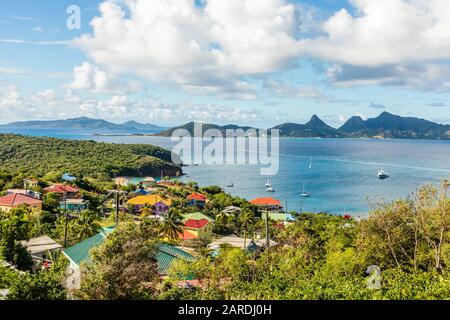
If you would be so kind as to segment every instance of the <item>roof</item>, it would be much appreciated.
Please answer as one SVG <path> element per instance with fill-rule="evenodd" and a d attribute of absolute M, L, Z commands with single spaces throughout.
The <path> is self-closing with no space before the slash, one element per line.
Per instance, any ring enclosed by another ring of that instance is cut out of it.
<path fill-rule="evenodd" d="M 291 214 L 283 213 L 272 213 L 270 212 L 268 213 L 269 219 L 276 221 L 293 221 L 295 220 L 293 216 Z M 265 214 L 262 214 L 262 219 L 264 219 L 266 218 Z"/>
<path fill-rule="evenodd" d="M 144 204 L 154 205 L 160 202 L 165 204 L 169 207 L 172 203 L 172 201 L 161 196 L 152 194 L 153 195 L 143 195 L 137 196 L 131 199 L 126 202 L 130 205 L 146 205 Z"/>
<path fill-rule="evenodd" d="M 0 198 L 0 205 L 12 207 L 17 206 L 24 205 L 31 205 L 40 204 L 44 203 L 42 201 L 26 195 L 20 194 L 12 193 L 5 196 L 1 197 Z"/>
<path fill-rule="evenodd" d="M 214 223 L 214 219 L 200 212 L 196 212 L 194 213 L 188 213 L 183 215 L 183 221 L 192 220 L 207 220 L 212 223 L 213 221 Z"/>
<path fill-rule="evenodd" d="M 174 260 L 179 259 L 183 259 L 188 261 L 192 261 L 196 258 L 190 254 L 176 247 L 166 244 L 160 244 L 156 246 L 158 251 L 156 254 L 156 258 L 158 265 L 158 273 L 161 275 L 166 275 L 170 267 Z"/>
<path fill-rule="evenodd" d="M 197 220 L 190 219 L 185 221 L 184 226 L 188 228 L 199 229 L 201 229 L 205 227 L 209 222 L 209 221 L 205 219 Z"/>
<path fill-rule="evenodd" d="M 258 206 L 281 206 L 281 204 L 280 200 L 268 197 L 260 197 L 262 198 L 257 198 L 250 201 L 251 204 Z"/>
<path fill-rule="evenodd" d="M 67 193 L 67 192 L 71 193 L 75 193 L 80 191 L 81 190 L 77 187 L 72 186 L 70 185 L 60 184 L 56 184 L 49 187 L 42 189 L 47 192 L 63 193 Z"/>
<path fill-rule="evenodd" d="M 49 237 L 47 236 L 40 236 L 42 237 L 33 238 L 28 241 L 21 241 L 21 244 L 29 251 L 31 255 L 39 253 L 62 248 L 62 246 L 58 243 Z"/>
<path fill-rule="evenodd" d="M 87 204 L 88 201 L 83 199 L 65 199 L 67 200 L 63 200 L 59 203 L 64 204 Z"/>
<path fill-rule="evenodd" d="M 197 239 L 198 237 L 198 236 L 188 230 L 183 230 L 183 233 L 179 232 L 178 235 L 181 240 L 190 240 Z"/>
<path fill-rule="evenodd" d="M 188 200 L 205 201 L 206 201 L 206 197 L 204 195 L 197 193 L 194 193 L 190 194 L 187 198 Z"/>
<path fill-rule="evenodd" d="M 213 249 L 218 248 L 223 244 L 227 244 L 231 246 L 243 249 L 245 248 L 244 243 L 244 241 L 247 248 L 248 249 L 254 249 L 255 245 L 261 247 L 265 244 L 265 240 L 253 240 L 249 238 L 245 239 L 234 234 L 232 235 L 226 236 L 218 239 L 208 244 L 208 247 Z M 270 240 L 270 245 L 272 246 L 278 244 L 274 241 Z"/>
<path fill-rule="evenodd" d="M 78 265 L 82 262 L 89 261 L 90 257 L 89 258 L 89 253 L 91 249 L 98 246 L 103 243 L 106 237 L 106 233 L 101 232 L 73 246 L 68 248 L 63 251 L 66 256 L 73 262 Z"/>

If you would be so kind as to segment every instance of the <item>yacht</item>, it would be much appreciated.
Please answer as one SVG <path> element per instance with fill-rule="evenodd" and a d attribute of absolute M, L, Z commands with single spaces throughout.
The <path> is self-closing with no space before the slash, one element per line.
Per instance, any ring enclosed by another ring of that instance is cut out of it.
<path fill-rule="evenodd" d="M 275 192 L 275 188 L 271 186 L 269 187 L 267 187 L 266 190 L 268 192 Z"/>
<path fill-rule="evenodd" d="M 229 187 L 234 187 L 234 183 L 230 183 L 226 186 Z"/>
<path fill-rule="evenodd" d="M 381 179 L 385 179 L 389 177 L 389 175 L 383 170 L 379 170 L 378 173 L 378 178 Z"/>
<path fill-rule="evenodd" d="M 266 189 L 267 188 L 273 187 L 272 186 L 270 179 L 267 179 L 267 181 L 265 185 Z"/>
<path fill-rule="evenodd" d="M 302 197 L 306 197 L 304 198 L 309 197 L 310 197 L 311 193 L 307 192 L 305 192 L 305 183 L 303 183 L 303 190 L 301 194 L 300 192 L 300 196 Z"/>

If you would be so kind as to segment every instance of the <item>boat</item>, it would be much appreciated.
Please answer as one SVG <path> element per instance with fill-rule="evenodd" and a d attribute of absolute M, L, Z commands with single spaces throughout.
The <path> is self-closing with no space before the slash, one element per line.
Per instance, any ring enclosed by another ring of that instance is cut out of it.
<path fill-rule="evenodd" d="M 389 177 L 389 175 L 383 170 L 379 170 L 378 173 L 378 178 L 381 179 L 385 179 Z"/>
<path fill-rule="evenodd" d="M 272 185 L 269 178 L 268 180 L 267 178 L 267 181 L 265 185 L 266 188 L 268 188 L 272 187 Z"/>
<path fill-rule="evenodd" d="M 301 194 L 300 192 L 300 196 L 302 197 L 306 197 L 304 198 L 309 197 L 311 196 L 311 193 L 307 192 L 305 192 L 305 183 L 303 183 L 303 190 Z"/>
<path fill-rule="evenodd" d="M 312 169 L 312 156 L 310 159 L 309 169 Z"/>
<path fill-rule="evenodd" d="M 230 183 L 226 186 L 229 187 L 234 187 L 234 183 Z"/>
<path fill-rule="evenodd" d="M 266 190 L 268 192 L 275 192 L 275 188 L 271 186 L 269 187 L 267 187 Z"/>

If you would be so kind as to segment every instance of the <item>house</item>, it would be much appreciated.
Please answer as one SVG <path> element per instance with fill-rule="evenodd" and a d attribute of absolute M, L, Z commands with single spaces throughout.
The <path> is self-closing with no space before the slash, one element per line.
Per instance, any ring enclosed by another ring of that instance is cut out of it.
<path fill-rule="evenodd" d="M 183 229 L 183 233 L 179 234 L 180 239 L 185 240 L 199 239 L 203 239 L 207 240 L 211 239 L 213 234 L 212 231 L 214 220 L 200 212 L 194 212 L 196 213 L 185 214 L 183 217 L 183 222 L 184 224 Z"/>
<path fill-rule="evenodd" d="M 115 230 L 111 228 L 103 228 L 101 232 L 77 244 L 62 251 L 63 253 L 68 259 L 70 263 L 67 269 L 67 273 L 66 284 L 67 288 L 73 290 L 80 288 L 81 274 L 80 266 L 81 262 L 88 262 L 90 258 L 89 255 L 91 249 L 96 247 L 102 244 L 106 238 L 108 234 Z"/>
<path fill-rule="evenodd" d="M 156 180 L 152 177 L 147 177 L 143 179 L 139 184 L 144 188 L 146 188 L 151 187 L 156 185 Z"/>
<path fill-rule="evenodd" d="M 26 189 L 30 188 L 34 188 L 38 187 L 39 183 L 39 181 L 35 179 L 24 179 L 24 188 Z"/>
<path fill-rule="evenodd" d="M 283 222 L 287 223 L 295 221 L 295 219 L 291 214 L 283 213 L 272 212 L 268 212 L 267 214 L 270 220 L 278 222 Z M 261 218 L 265 220 L 266 218 L 266 214 L 262 214 Z"/>
<path fill-rule="evenodd" d="M 225 209 L 221 211 L 227 215 L 239 214 L 241 213 L 241 209 L 240 207 L 232 206 L 228 206 L 224 208 Z"/>
<path fill-rule="evenodd" d="M 7 195 L 8 194 L 14 193 L 17 194 L 27 195 L 36 199 L 40 199 L 42 198 L 42 194 L 38 192 L 27 189 L 8 189 L 7 191 Z"/>
<path fill-rule="evenodd" d="M 7 195 L 0 198 L 0 210 L 8 212 L 13 209 L 18 207 L 23 206 L 35 211 L 41 211 L 42 207 L 43 201 L 34 198 L 26 195 L 12 193 Z"/>
<path fill-rule="evenodd" d="M 79 188 L 75 186 L 64 184 L 55 184 L 51 186 L 43 189 L 44 193 L 56 193 L 62 196 L 66 195 L 66 198 L 78 198 L 79 194 L 80 188 Z"/>
<path fill-rule="evenodd" d="M 128 200 L 127 204 L 136 212 L 141 212 L 142 208 L 146 205 L 152 206 L 152 210 L 154 215 L 159 216 L 165 215 L 169 209 L 172 204 L 171 200 L 156 194 L 149 195 L 143 195 L 137 196 Z"/>
<path fill-rule="evenodd" d="M 245 239 L 238 236 L 234 234 L 225 236 L 214 241 L 208 244 L 208 248 L 212 249 L 216 251 L 220 249 L 222 246 L 226 245 L 242 249 L 251 252 L 257 252 L 266 245 L 265 239 L 258 240 L 249 238 Z M 273 246 L 277 245 L 276 241 L 269 240 L 269 246 Z"/>
<path fill-rule="evenodd" d="M 80 266 L 82 262 L 89 262 L 90 258 L 89 254 L 92 249 L 102 244 L 109 234 L 115 230 L 112 228 L 103 228 L 103 231 L 98 234 L 79 243 L 63 251 L 63 254 L 69 259 L 70 263 L 67 272 L 68 276 L 66 279 L 66 287 L 71 290 L 75 290 L 80 289 L 81 281 L 81 273 Z M 194 261 L 195 257 L 179 248 L 166 244 L 159 244 L 155 246 L 157 250 L 155 257 L 158 265 L 158 272 L 160 276 L 165 276 L 173 262 L 177 259 L 184 259 L 190 261 Z"/>
<path fill-rule="evenodd" d="M 119 186 L 128 186 L 130 183 L 130 179 L 126 177 L 118 177 L 114 178 L 114 183 Z"/>
<path fill-rule="evenodd" d="M 89 205 L 87 204 L 89 204 L 87 200 L 79 199 L 68 199 L 60 201 L 60 209 L 70 211 L 80 212 L 88 209 Z"/>
<path fill-rule="evenodd" d="M 276 199 L 268 197 L 260 197 L 262 198 L 257 198 L 250 201 L 251 204 L 257 207 L 261 211 L 267 211 L 278 212 L 282 210 L 283 208 L 280 201 Z"/>
<path fill-rule="evenodd" d="M 196 206 L 202 208 L 205 206 L 206 201 L 206 197 L 203 195 L 199 193 L 191 193 L 187 198 L 187 204 L 191 206 Z"/>
<path fill-rule="evenodd" d="M 47 253 L 50 252 L 59 251 L 62 247 L 61 245 L 49 237 L 47 236 L 40 236 L 42 237 L 33 238 L 27 241 L 21 241 L 21 244 L 25 247 L 32 257 L 34 259 L 41 260 L 47 257 Z"/>
<path fill-rule="evenodd" d="M 173 262 L 178 259 L 181 259 L 189 261 L 194 261 L 195 257 L 183 250 L 174 246 L 167 244 L 160 244 L 156 246 L 157 252 L 155 257 L 157 261 L 158 267 L 158 272 L 160 276 L 166 276 Z"/>

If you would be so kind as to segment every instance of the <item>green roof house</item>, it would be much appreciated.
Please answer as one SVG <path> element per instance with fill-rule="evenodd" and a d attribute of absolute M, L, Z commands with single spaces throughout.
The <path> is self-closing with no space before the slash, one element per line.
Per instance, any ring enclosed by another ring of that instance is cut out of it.
<path fill-rule="evenodd" d="M 66 283 L 67 288 L 73 290 L 80 289 L 81 279 L 80 264 L 83 262 L 88 262 L 90 258 L 89 254 L 90 250 L 102 244 L 106 238 L 108 234 L 114 231 L 114 228 L 102 228 L 101 232 L 75 245 L 64 250 L 63 254 L 69 259 L 70 263 L 67 272 L 68 275 Z M 195 258 L 190 254 L 176 247 L 166 244 L 159 244 L 157 247 L 156 259 L 158 264 L 158 273 L 165 276 L 173 261 L 177 259 L 184 259 L 192 262 Z"/>
<path fill-rule="evenodd" d="M 183 221 L 192 220 L 206 220 L 212 223 L 214 222 L 214 219 L 200 212 L 197 212 L 193 213 L 183 214 Z"/>

